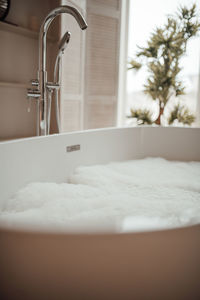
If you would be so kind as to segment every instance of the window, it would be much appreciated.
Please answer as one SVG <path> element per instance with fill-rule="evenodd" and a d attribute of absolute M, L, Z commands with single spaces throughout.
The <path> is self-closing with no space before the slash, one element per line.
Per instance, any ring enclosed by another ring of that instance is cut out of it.
<path fill-rule="evenodd" d="M 145 0 L 131 0 L 130 3 L 129 28 L 129 34 L 128 57 L 135 57 L 135 54 L 138 50 L 137 46 L 146 46 L 146 43 L 154 29 L 162 25 L 166 22 L 166 16 L 169 14 L 174 14 L 180 5 L 190 7 L 194 2 L 190 0 L 170 0 L 166 1 L 162 0 L 153 0 L 149 1 Z M 192 112 L 197 115 L 197 122 L 199 122 L 200 109 L 199 80 L 200 58 L 200 37 L 197 37 L 190 40 L 187 47 L 187 52 L 181 61 L 181 66 L 183 67 L 180 78 L 184 82 L 186 94 L 179 98 L 189 109 Z M 139 108 L 146 108 L 151 111 L 154 115 L 158 114 L 158 104 L 143 93 L 143 86 L 148 75 L 147 69 L 143 68 L 137 72 L 131 70 L 127 72 L 127 92 L 126 111 L 126 115 L 130 115 L 130 108 L 138 109 Z M 173 101 L 171 100 L 166 107 L 166 111 L 170 111 L 178 99 L 173 99 Z M 126 124 L 135 124 L 133 119 L 126 119 Z M 200 6 L 197 2 L 197 9 L 200 10 Z"/>

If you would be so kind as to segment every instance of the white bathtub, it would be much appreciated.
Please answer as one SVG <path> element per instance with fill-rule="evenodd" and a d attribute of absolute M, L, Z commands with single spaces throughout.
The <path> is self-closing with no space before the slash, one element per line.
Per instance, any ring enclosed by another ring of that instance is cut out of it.
<path fill-rule="evenodd" d="M 150 232 L 121 234 L 113 233 L 89 234 L 29 232 L 25 230 L 8 230 L 4 228 L 0 229 L 0 262 L 1 270 L 0 291 L 1 299 L 125 299 L 200 299 L 200 287 L 199 283 L 200 273 L 200 225 L 185 228 Z M 148 157 L 161 157 L 171 160 L 200 161 L 200 128 L 139 127 L 137 128 L 126 128 L 95 130 L 12 141 L 0 143 L 0 186 L 1 204 L 20 188 L 30 182 L 43 181 L 66 182 L 68 175 L 79 165 L 99 164 L 114 161 L 120 161 Z M 67 152 L 68 147 L 80 144 L 75 148 L 80 150 Z"/>

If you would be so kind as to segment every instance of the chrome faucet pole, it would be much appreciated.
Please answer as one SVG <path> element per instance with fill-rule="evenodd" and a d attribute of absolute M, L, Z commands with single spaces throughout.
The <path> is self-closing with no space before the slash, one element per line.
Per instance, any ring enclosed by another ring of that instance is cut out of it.
<path fill-rule="evenodd" d="M 57 16 L 63 13 L 71 14 L 76 20 L 78 23 L 81 29 L 83 30 L 87 28 L 87 24 L 84 19 L 83 17 L 77 9 L 73 7 L 69 6 L 61 6 L 57 8 L 56 8 L 49 13 L 42 24 L 40 29 L 39 38 L 39 67 L 38 76 L 40 95 L 40 118 L 39 122 L 40 132 L 41 135 L 46 135 L 48 126 L 47 125 L 47 104 L 48 106 L 47 99 L 47 80 L 46 59 L 46 41 L 48 29 L 51 23 L 54 19 Z"/>

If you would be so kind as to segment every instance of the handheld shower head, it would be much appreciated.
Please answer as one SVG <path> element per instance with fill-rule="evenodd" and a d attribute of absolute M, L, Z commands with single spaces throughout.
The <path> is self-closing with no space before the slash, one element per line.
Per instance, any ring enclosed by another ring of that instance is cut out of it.
<path fill-rule="evenodd" d="M 63 53 L 68 44 L 70 40 L 71 34 L 68 30 L 63 36 L 59 44 L 59 52 L 63 51 L 61 52 Z"/>
<path fill-rule="evenodd" d="M 61 57 L 65 50 L 70 40 L 71 34 L 68 30 L 63 36 L 60 41 L 59 44 L 58 48 L 58 52 L 56 58 L 54 69 L 54 82 L 58 81 L 60 84 L 60 79 L 61 73 L 60 75 L 61 69 Z"/>

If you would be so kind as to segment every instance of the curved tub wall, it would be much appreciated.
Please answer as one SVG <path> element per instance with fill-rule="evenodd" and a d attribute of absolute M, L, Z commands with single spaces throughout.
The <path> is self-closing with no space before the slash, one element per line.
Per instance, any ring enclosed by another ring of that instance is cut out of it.
<path fill-rule="evenodd" d="M 1 267 L 0 278 L 0 289 L 1 299 L 40 300 L 75 300 L 79 299 L 98 300 L 200 300 L 199 280 L 200 276 L 200 264 L 199 260 L 200 246 L 200 226 L 194 226 L 189 228 L 134 234 L 91 235 L 45 234 L 21 232 L 0 232 L 0 263 Z"/>
<path fill-rule="evenodd" d="M 168 127 L 164 127 L 156 128 L 149 127 L 141 129 L 141 142 L 142 154 L 145 158 L 146 156 L 155 157 L 161 157 L 165 158 L 169 160 L 190 161 L 200 161 L 200 128 L 186 128 Z"/>
<path fill-rule="evenodd" d="M 107 163 L 111 161 L 118 161 L 135 159 L 150 156 L 154 157 L 159 156 L 171 160 L 183 160 L 187 161 L 194 160 L 200 160 L 200 128 L 180 128 L 160 127 L 156 128 L 148 127 L 138 127 L 136 128 L 112 128 L 100 130 L 94 130 L 43 137 L 39 137 L 0 143 L 0 199 L 3 200 L 8 198 L 20 188 L 30 182 L 46 181 L 47 182 L 65 182 L 69 174 L 79 165 L 89 165 Z M 80 151 L 67 152 L 65 148 L 72 145 L 80 145 Z"/>
<path fill-rule="evenodd" d="M 0 185 L 1 195 L 2 199 L 6 199 L 21 187 L 30 182 L 38 181 L 55 182 L 65 182 L 70 174 L 77 165 L 84 165 L 105 163 L 114 160 L 120 160 L 131 159 L 134 157 L 140 157 L 140 130 L 133 131 L 129 129 L 107 129 L 105 130 L 96 130 L 72 133 L 27 139 L 17 141 L 7 142 L 0 144 L 0 154 L 1 164 Z M 80 151 L 66 152 L 66 148 L 72 145 L 80 145 Z"/>

